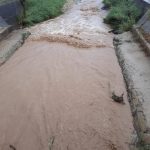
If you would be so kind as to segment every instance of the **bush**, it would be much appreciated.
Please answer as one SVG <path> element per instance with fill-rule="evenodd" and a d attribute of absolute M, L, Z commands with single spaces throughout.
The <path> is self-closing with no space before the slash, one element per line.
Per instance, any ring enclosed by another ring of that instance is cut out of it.
<path fill-rule="evenodd" d="M 118 30 L 122 32 L 123 31 L 127 31 L 131 29 L 133 25 L 136 21 L 138 18 L 140 14 L 140 9 L 139 11 L 135 3 L 131 0 L 120 0 L 118 3 L 116 0 L 104 0 L 104 2 L 107 6 L 108 5 L 108 1 L 109 1 L 110 11 L 107 16 L 104 20 L 104 22 L 109 24 L 113 26 L 112 27 L 116 30 Z M 107 3 L 105 2 L 107 1 Z"/>
<path fill-rule="evenodd" d="M 103 0 L 103 3 L 108 7 L 110 7 L 117 4 L 118 1 L 116 0 Z M 121 1 L 122 0 L 120 0 L 120 1 Z"/>
<path fill-rule="evenodd" d="M 64 6 L 65 0 L 26 0 L 25 5 L 25 18 L 23 20 L 23 24 L 26 25 L 32 25 L 48 19 L 53 18 L 61 14 L 62 12 L 62 7 Z"/>

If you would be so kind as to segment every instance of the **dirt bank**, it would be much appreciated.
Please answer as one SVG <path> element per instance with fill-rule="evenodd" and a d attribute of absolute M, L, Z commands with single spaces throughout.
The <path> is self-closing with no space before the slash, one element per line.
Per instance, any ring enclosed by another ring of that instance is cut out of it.
<path fill-rule="evenodd" d="M 0 69 L 0 134 L 0 149 L 5 150 L 12 149 L 13 146 L 18 150 L 129 150 L 129 145 L 131 142 L 133 128 L 132 123 L 132 119 L 129 105 L 127 100 L 125 87 L 120 67 L 119 67 L 114 48 L 112 46 L 112 36 L 106 32 L 110 29 L 102 23 L 102 17 L 104 13 L 94 7 L 99 8 L 102 4 L 95 0 L 86 0 L 74 5 L 72 9 L 62 16 L 54 20 L 45 22 L 30 29 L 32 35 L 28 40 Z M 82 42 L 88 40 L 89 48 L 77 48 L 75 43 L 73 47 L 63 43 L 52 43 L 46 38 L 51 38 L 54 34 L 62 37 L 67 36 L 67 40 L 72 33 L 74 37 L 80 37 Z M 111 95 L 112 90 L 120 96 L 124 92 L 125 105 L 113 102 Z M 82 17 L 83 9 L 88 11 L 85 12 L 87 18 Z M 105 45 L 97 49 L 97 44 Z M 90 15 L 88 13 L 94 10 L 94 14 Z M 69 25 L 69 20 L 72 23 Z"/>

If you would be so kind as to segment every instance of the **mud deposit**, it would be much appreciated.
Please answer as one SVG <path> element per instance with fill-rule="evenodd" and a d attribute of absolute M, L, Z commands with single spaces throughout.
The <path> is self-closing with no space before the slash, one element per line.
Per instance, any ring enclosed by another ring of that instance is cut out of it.
<path fill-rule="evenodd" d="M 45 22 L 30 29 L 32 35 L 28 40 L 0 69 L 0 149 L 5 150 L 11 150 L 12 146 L 19 150 L 129 150 L 133 128 L 132 123 L 132 119 L 129 105 L 127 100 L 125 87 L 120 68 L 118 64 L 114 49 L 112 46 L 112 36 L 106 32 L 110 29 L 102 23 L 103 12 L 98 9 L 94 9 L 103 5 L 95 0 L 86 0 L 76 4 L 65 14 L 54 20 Z M 111 98 L 112 91 L 120 95 L 124 92 L 125 105 L 114 102 Z M 50 42 L 51 37 L 57 35 L 62 37 L 67 36 L 68 44 L 63 43 L 59 40 L 54 43 Z M 77 43 L 70 44 L 68 38 L 73 33 L 72 39 L 77 38 Z M 82 42 L 87 44 L 87 48 L 80 48 Z M 81 17 L 79 22 L 76 16 L 83 16 L 88 18 L 87 20 Z M 76 37 L 77 31 L 80 33 Z M 85 42 L 88 38 L 90 42 Z M 71 16 L 78 12 L 74 17 Z M 68 22 L 71 21 L 70 27 Z M 87 14 L 92 12 L 92 15 Z M 70 15 L 70 21 L 68 18 Z"/>

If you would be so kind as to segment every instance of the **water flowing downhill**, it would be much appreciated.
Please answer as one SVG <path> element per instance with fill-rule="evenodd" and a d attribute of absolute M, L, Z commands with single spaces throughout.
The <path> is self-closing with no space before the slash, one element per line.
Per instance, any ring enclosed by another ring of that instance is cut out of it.
<path fill-rule="evenodd" d="M 112 42 L 113 36 L 108 33 L 109 27 L 103 23 L 103 18 L 106 14 L 105 10 L 101 10 L 102 4 L 101 0 L 82 0 L 76 2 L 66 13 L 55 19 L 46 21 L 28 29 L 32 34 L 25 43 L 4 65 L 0 67 L 0 131 L 0 149 L 5 150 L 11 149 L 11 145 L 18 150 L 128 150 L 133 130 L 131 113 L 127 98 L 126 90 L 121 72 L 115 53 Z M 112 90 L 120 96 L 124 92 L 125 105 L 113 102 L 111 95 Z"/>

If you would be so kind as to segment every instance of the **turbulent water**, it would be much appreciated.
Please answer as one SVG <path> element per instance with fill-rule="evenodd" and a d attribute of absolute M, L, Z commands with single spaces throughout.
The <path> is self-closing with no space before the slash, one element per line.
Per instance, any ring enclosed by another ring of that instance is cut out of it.
<path fill-rule="evenodd" d="M 0 69 L 0 149 L 5 150 L 16 148 L 16 150 L 128 150 L 131 139 L 133 129 L 130 108 L 127 100 L 125 87 L 120 67 L 119 67 L 112 42 L 112 35 L 108 33 L 109 28 L 103 22 L 103 18 L 107 12 L 101 10 L 102 4 L 99 0 L 82 0 L 76 2 L 68 11 L 58 18 L 41 23 L 29 29 L 32 34 L 26 42 Z M 125 105 L 113 102 L 110 95 L 113 91 L 119 95 L 124 94 Z"/>
<path fill-rule="evenodd" d="M 53 20 L 50 20 L 34 27 L 30 30 L 32 33 L 32 39 L 35 40 L 43 40 L 41 39 L 47 40 L 53 42 L 64 42 L 74 46 L 83 47 L 89 47 L 93 46 L 100 47 L 112 47 L 112 39 L 108 38 L 108 36 L 110 37 L 111 35 L 107 33 L 110 29 L 103 23 L 103 19 L 106 15 L 106 11 L 101 11 L 102 3 L 100 3 L 100 0 L 89 0 L 91 1 L 84 0 L 80 1 L 80 0 L 75 3 L 77 4 L 72 7 L 72 8 L 63 15 Z"/>

